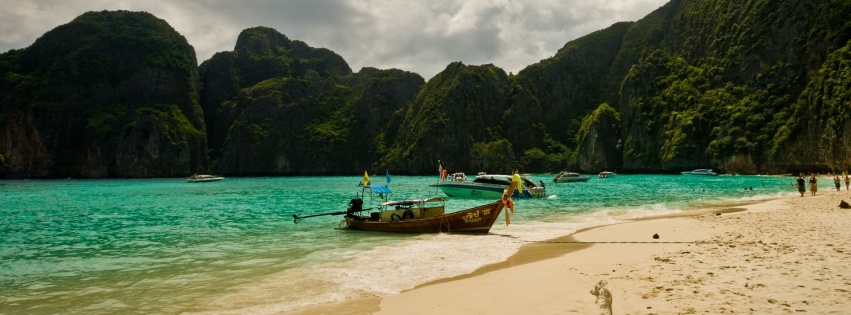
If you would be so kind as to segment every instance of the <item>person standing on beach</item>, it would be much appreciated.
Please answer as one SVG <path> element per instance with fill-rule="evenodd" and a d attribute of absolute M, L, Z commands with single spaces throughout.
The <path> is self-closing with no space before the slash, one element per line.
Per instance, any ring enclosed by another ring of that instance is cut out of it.
<path fill-rule="evenodd" d="M 846 190 L 849 190 L 849 186 L 851 186 L 851 177 L 850 179 L 848 175 L 845 175 L 844 181 L 846 186 Z"/>
<path fill-rule="evenodd" d="M 806 190 L 805 181 L 801 175 L 799 175 L 797 179 L 798 192 L 799 191 L 801 195 L 801 197 L 803 197 Z"/>
<path fill-rule="evenodd" d="M 839 177 L 840 176 L 836 176 L 834 180 L 836 190 L 839 191 L 840 191 L 841 185 L 841 181 Z"/>
<path fill-rule="evenodd" d="M 812 195 L 815 196 L 817 191 L 817 180 L 815 175 L 811 175 L 810 179 L 809 180 L 810 190 Z"/>

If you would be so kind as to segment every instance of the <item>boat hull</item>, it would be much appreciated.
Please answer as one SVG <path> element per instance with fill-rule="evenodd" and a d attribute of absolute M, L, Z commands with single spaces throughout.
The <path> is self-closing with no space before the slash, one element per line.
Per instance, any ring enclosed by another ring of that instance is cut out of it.
<path fill-rule="evenodd" d="M 505 205 L 500 201 L 495 202 L 473 208 L 447 214 L 443 214 L 426 218 L 391 221 L 374 220 L 369 217 L 353 216 L 348 216 L 340 223 L 345 225 L 346 229 L 356 230 L 401 233 L 455 233 L 478 234 L 487 234 Z"/>
<path fill-rule="evenodd" d="M 586 182 L 590 180 L 590 176 L 582 176 L 584 177 L 559 178 L 561 179 L 554 180 L 554 182 L 559 183 L 581 182 Z"/>
<path fill-rule="evenodd" d="M 681 172 L 682 175 L 703 176 L 717 176 L 718 174 L 710 170 L 696 170 L 692 171 L 689 171 Z"/>
<path fill-rule="evenodd" d="M 504 187 L 491 187 L 477 186 L 466 184 L 461 184 L 447 183 L 445 184 L 438 184 L 432 185 L 439 188 L 447 195 L 451 197 L 482 198 L 497 199 L 501 198 L 504 191 Z M 515 190 L 514 197 L 521 197 L 519 193 Z"/>
<path fill-rule="evenodd" d="M 189 183 L 198 183 L 209 182 L 220 181 L 224 179 L 224 177 L 215 177 L 211 178 L 205 178 L 187 179 L 188 184 Z"/>
<path fill-rule="evenodd" d="M 440 188 L 448 197 L 475 198 L 500 199 L 507 186 L 491 185 L 479 185 L 468 183 L 460 183 L 446 182 L 448 183 L 432 184 L 430 186 Z M 512 198 L 545 198 L 546 194 L 544 188 L 537 187 L 532 190 L 528 189 L 524 189 L 522 194 L 516 189 L 512 195 Z"/>

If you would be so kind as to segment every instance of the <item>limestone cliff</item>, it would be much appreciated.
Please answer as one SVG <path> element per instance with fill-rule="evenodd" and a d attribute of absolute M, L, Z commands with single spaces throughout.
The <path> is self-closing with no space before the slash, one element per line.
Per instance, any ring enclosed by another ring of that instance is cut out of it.
<path fill-rule="evenodd" d="M 617 171 L 622 164 L 621 158 L 622 154 L 619 143 L 619 137 L 613 137 L 610 135 L 617 135 L 622 129 L 619 113 L 613 108 L 606 103 L 603 103 L 583 120 L 577 136 L 578 147 L 576 151 L 576 163 L 579 169 L 592 172 L 605 171 Z"/>
<path fill-rule="evenodd" d="M 442 160 L 446 169 L 471 172 L 485 171 L 490 172 L 510 172 L 515 160 L 513 153 L 494 160 L 486 154 L 492 146 L 510 149 L 510 143 L 501 139 L 503 125 L 503 116 L 510 104 L 509 89 L 511 85 L 507 75 L 503 70 L 492 65 L 468 66 L 456 61 L 426 83 L 406 112 L 396 142 L 383 161 L 383 165 L 390 168 L 407 170 L 415 174 L 424 174 L 433 173 L 438 167 L 438 160 Z M 508 163 L 504 159 L 511 159 Z"/>
<path fill-rule="evenodd" d="M 843 115 L 851 105 L 846 95 L 837 91 L 848 86 L 848 78 L 837 71 L 842 68 L 843 49 L 851 38 L 851 25 L 846 17 L 851 13 L 851 3 L 844 1 L 727 1 L 673 1 L 631 26 L 638 29 L 658 27 L 660 40 L 645 46 L 644 51 L 623 82 L 618 108 L 623 122 L 624 169 L 639 172 L 670 172 L 701 167 L 714 167 L 726 172 L 740 173 L 805 171 L 840 171 L 851 167 L 839 133 L 847 129 L 848 120 Z"/>
<path fill-rule="evenodd" d="M 205 136 L 202 112 L 197 102 L 198 80 L 193 48 L 165 22 L 147 13 L 116 11 L 87 13 L 45 34 L 30 47 L 6 53 L 0 57 L 0 100 L 0 153 L 6 158 L 6 177 L 142 177 L 186 175 L 203 169 L 207 165 Z"/>
<path fill-rule="evenodd" d="M 353 74 L 347 63 L 338 55 L 326 49 L 309 47 L 302 42 L 291 40 L 271 28 L 260 27 L 245 30 L 240 34 L 234 51 L 218 53 L 199 67 L 204 87 L 202 98 L 210 139 L 210 150 L 216 168 L 224 174 L 243 175 L 326 174 L 354 174 L 373 167 L 395 137 L 396 129 L 391 127 L 394 113 L 408 105 L 424 82 L 420 75 L 398 70 L 382 70 L 367 68 Z"/>

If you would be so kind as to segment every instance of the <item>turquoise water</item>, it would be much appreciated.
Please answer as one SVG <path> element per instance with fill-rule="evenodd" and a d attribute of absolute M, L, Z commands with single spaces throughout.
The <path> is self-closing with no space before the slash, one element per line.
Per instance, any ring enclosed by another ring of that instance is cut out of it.
<path fill-rule="evenodd" d="M 220 182 L 189 184 L 182 179 L 84 180 L 40 180 L 0 181 L 0 314 L 38 314 L 61 313 L 93 314 L 208 313 L 271 314 L 317 304 L 367 296 L 381 296 L 396 293 L 429 281 L 470 272 L 483 265 L 504 260 L 525 243 L 544 240 L 571 233 L 580 228 L 617 222 L 627 219 L 734 202 L 761 200 L 796 194 L 789 177 L 737 176 L 621 175 L 605 179 L 592 178 L 588 183 L 552 184 L 552 175 L 531 175 L 533 180 L 546 182 L 548 199 L 519 200 L 509 226 L 500 218 L 489 235 L 403 235 L 337 230 L 340 216 L 325 216 L 305 219 L 298 224 L 292 223 L 292 214 L 306 215 L 344 210 L 348 200 L 355 197 L 360 176 L 337 177 L 229 178 Z M 420 198 L 441 193 L 428 186 L 436 177 L 394 176 L 390 185 L 393 199 Z M 487 203 L 489 200 L 449 199 L 447 212 Z M 384 184 L 384 176 L 372 176 L 373 183 Z M 378 203 L 367 195 L 365 207 Z M 832 184 L 823 178 L 823 190 Z"/>

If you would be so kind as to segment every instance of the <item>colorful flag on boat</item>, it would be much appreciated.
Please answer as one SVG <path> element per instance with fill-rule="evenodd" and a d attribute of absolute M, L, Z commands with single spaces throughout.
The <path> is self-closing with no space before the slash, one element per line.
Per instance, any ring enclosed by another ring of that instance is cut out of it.
<path fill-rule="evenodd" d="M 370 184 L 369 177 L 367 171 L 364 172 L 364 176 L 363 185 L 365 186 Z"/>
<path fill-rule="evenodd" d="M 444 179 L 445 178 L 444 173 L 445 170 L 444 170 L 440 161 L 439 159 L 438 161 L 439 167 L 438 174 L 440 179 Z"/>
<path fill-rule="evenodd" d="M 510 196 L 508 195 L 508 191 L 506 188 L 503 192 L 502 198 L 502 202 L 504 205 L 503 209 L 505 210 L 504 213 L 505 215 L 506 225 L 510 225 L 510 220 L 509 209 L 512 214 L 514 211 L 514 203 Z"/>
<path fill-rule="evenodd" d="M 517 172 L 515 172 L 512 177 L 512 182 L 516 183 L 515 184 L 516 189 L 517 189 L 519 194 L 522 194 L 523 192 L 522 187 L 523 189 L 523 187 L 520 176 L 519 175 Z"/>
<path fill-rule="evenodd" d="M 389 175 L 389 170 L 386 170 L 386 180 L 387 184 L 391 183 L 391 179 L 392 181 L 390 174 Z"/>

